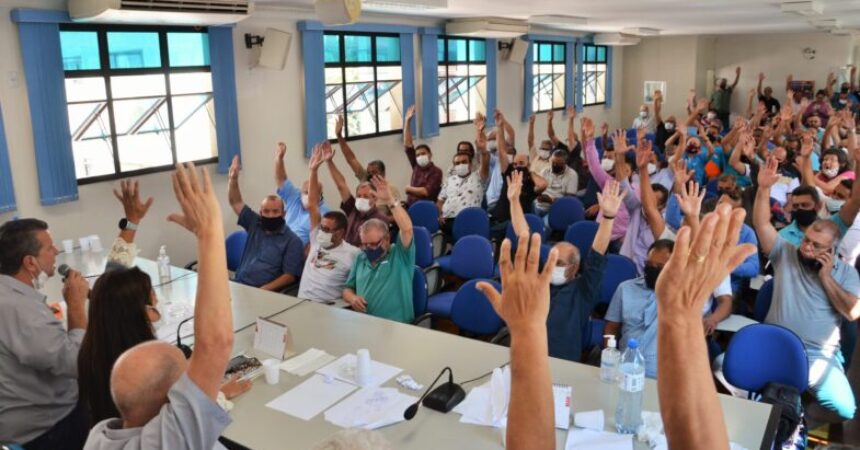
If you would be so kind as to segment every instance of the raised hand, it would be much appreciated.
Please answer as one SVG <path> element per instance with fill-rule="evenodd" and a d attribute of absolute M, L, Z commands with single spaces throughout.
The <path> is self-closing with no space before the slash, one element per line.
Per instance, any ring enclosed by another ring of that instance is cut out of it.
<path fill-rule="evenodd" d="M 391 191 L 390 187 L 386 179 L 379 175 L 375 175 L 372 180 L 372 183 L 376 190 L 377 201 L 382 203 L 388 205 L 392 203 L 393 195 Z"/>
<path fill-rule="evenodd" d="M 228 170 L 228 179 L 233 180 L 238 179 L 239 174 L 241 170 L 241 167 L 238 155 L 235 155 L 232 160 L 230 166 Z"/>
<path fill-rule="evenodd" d="M 672 168 L 674 175 L 674 179 L 676 184 L 683 184 L 687 182 L 693 175 L 695 171 L 687 170 L 687 164 L 685 160 L 679 159 L 673 163 Z"/>
<path fill-rule="evenodd" d="M 183 213 L 173 213 L 168 216 L 168 220 L 179 224 L 199 237 L 203 237 L 223 227 L 221 212 L 218 200 L 214 192 L 209 174 L 206 168 L 201 169 L 202 180 L 199 179 L 193 162 L 184 164 L 176 164 L 176 171 L 172 176 L 174 192 L 181 209 Z"/>
<path fill-rule="evenodd" d="M 141 202 L 139 191 L 139 181 L 123 180 L 120 183 L 120 191 L 113 190 L 114 196 L 122 203 L 125 216 L 129 221 L 135 224 L 139 224 L 146 214 L 153 203 L 153 198 L 149 197 L 145 202 Z"/>
<path fill-rule="evenodd" d="M 607 123 L 605 122 L 604 121 L 601 125 L 601 135 L 607 135 L 608 133 L 609 127 Z"/>
<path fill-rule="evenodd" d="M 603 191 L 597 193 L 599 207 L 602 213 L 605 218 L 611 218 L 615 217 L 626 194 L 626 192 L 621 190 L 620 185 L 617 181 L 612 180 L 605 185 Z"/>
<path fill-rule="evenodd" d="M 278 142 L 278 147 L 276 151 L 276 159 L 280 161 L 284 159 L 287 149 L 286 144 L 283 142 Z"/>
<path fill-rule="evenodd" d="M 647 140 L 642 140 L 636 149 L 636 163 L 638 168 L 646 168 L 650 162 L 653 154 L 652 147 L 652 143 Z"/>
<path fill-rule="evenodd" d="M 758 76 L 758 80 L 760 81 L 764 81 L 765 79 L 766 78 L 764 73 L 759 73 Z"/>
<path fill-rule="evenodd" d="M 778 170 L 779 163 L 774 156 L 770 156 L 767 160 L 767 162 L 764 166 L 760 168 L 758 176 L 758 182 L 759 188 L 769 189 L 779 180 L 780 176 Z"/>
<path fill-rule="evenodd" d="M 696 98 L 696 91 L 693 89 L 692 89 L 688 92 L 687 99 L 687 103 L 692 105 Z"/>
<path fill-rule="evenodd" d="M 689 189 L 687 184 L 681 183 L 678 185 L 680 192 L 675 194 L 677 200 L 681 211 L 685 216 L 698 217 L 701 212 L 701 206 L 706 193 L 706 189 L 701 189 L 698 183 L 694 181 L 689 181 Z"/>
<path fill-rule="evenodd" d="M 755 88 L 751 88 L 748 92 L 748 98 L 751 99 L 755 98 L 757 95 L 757 91 Z"/>
<path fill-rule="evenodd" d="M 615 150 L 622 152 L 626 152 L 628 147 L 626 136 L 626 130 L 620 129 L 615 131 L 612 136 L 613 145 Z"/>
<path fill-rule="evenodd" d="M 477 112 L 475 118 L 473 122 L 475 127 L 478 132 L 483 134 L 486 124 L 486 117 L 482 114 L 479 112 Z"/>
<path fill-rule="evenodd" d="M 500 110 L 496 109 L 494 112 L 494 119 L 497 127 L 501 127 L 504 125 L 505 121 L 504 115 L 502 114 Z"/>
<path fill-rule="evenodd" d="M 793 109 L 791 103 L 786 103 L 782 105 L 779 116 L 781 120 L 786 122 L 790 121 L 793 115 Z"/>
<path fill-rule="evenodd" d="M 653 98 L 655 102 L 662 102 L 663 100 L 663 95 L 661 90 L 656 90 L 654 93 Z"/>
<path fill-rule="evenodd" d="M 508 199 L 511 203 L 519 201 L 522 185 L 522 172 L 514 170 L 508 178 L 508 188 L 507 195 Z"/>
<path fill-rule="evenodd" d="M 702 112 L 706 111 L 708 108 L 708 101 L 705 99 L 700 99 L 697 104 L 696 110 L 701 113 Z"/>
<path fill-rule="evenodd" d="M 536 116 L 537 115 L 533 114 L 531 115 L 530 115 L 528 120 L 529 126 L 533 126 L 535 122 L 536 118 Z"/>
<path fill-rule="evenodd" d="M 412 105 L 407 109 L 405 117 L 405 122 L 408 123 L 414 118 L 415 114 L 415 105 Z"/>
<path fill-rule="evenodd" d="M 551 108 L 547 113 L 547 120 L 551 123 L 554 118 L 554 112 Z"/>
<path fill-rule="evenodd" d="M 325 161 L 325 157 L 323 153 L 322 146 L 321 144 L 316 144 L 313 149 L 312 155 L 309 161 L 309 169 L 312 171 L 317 170 L 321 164 Z"/>
<path fill-rule="evenodd" d="M 813 132 L 804 133 L 801 139 L 800 155 L 805 158 L 809 158 L 812 153 L 814 148 L 814 142 L 815 138 Z"/>
<path fill-rule="evenodd" d="M 576 111 L 574 106 L 572 105 L 571 105 L 566 108 L 566 112 L 568 116 L 568 120 L 573 120 L 576 116 Z"/>
<path fill-rule="evenodd" d="M 636 134 L 637 142 L 636 140 L 637 145 L 642 143 L 645 139 L 646 131 L 645 127 L 640 127 L 636 129 Z"/>
<path fill-rule="evenodd" d="M 594 139 L 594 126 L 592 120 L 586 116 L 581 117 L 581 127 L 580 127 L 584 142 L 585 141 Z"/>
<path fill-rule="evenodd" d="M 739 66 L 737 66 L 735 72 L 737 76 L 739 76 L 741 72 L 741 67 Z"/>
<path fill-rule="evenodd" d="M 335 133 L 337 138 L 343 138 L 344 119 L 343 115 L 339 115 L 336 120 L 335 127 Z"/>

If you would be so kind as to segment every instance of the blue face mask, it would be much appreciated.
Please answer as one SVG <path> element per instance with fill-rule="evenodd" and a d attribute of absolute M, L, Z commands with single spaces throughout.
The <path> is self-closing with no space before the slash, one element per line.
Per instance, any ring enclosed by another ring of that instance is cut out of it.
<path fill-rule="evenodd" d="M 368 248 L 362 249 L 369 262 L 373 263 L 379 260 L 385 253 L 385 249 L 381 246 L 375 248 Z"/>

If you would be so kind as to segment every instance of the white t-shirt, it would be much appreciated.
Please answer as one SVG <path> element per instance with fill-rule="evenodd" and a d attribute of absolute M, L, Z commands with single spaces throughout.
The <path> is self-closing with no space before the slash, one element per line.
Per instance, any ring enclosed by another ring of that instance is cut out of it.
<path fill-rule="evenodd" d="M 571 168 L 565 165 L 565 171 L 561 174 L 555 174 L 552 170 L 551 165 L 538 174 L 547 181 L 547 189 L 542 193 L 555 200 L 566 195 L 575 195 L 578 189 L 578 174 Z"/>
<path fill-rule="evenodd" d="M 310 233 L 310 248 L 301 279 L 298 297 L 303 299 L 316 300 L 334 300 L 342 298 L 342 292 L 354 262 L 361 250 L 344 241 L 339 246 L 329 249 L 324 249 L 317 243 L 316 238 L 319 231 L 319 226 Z"/>

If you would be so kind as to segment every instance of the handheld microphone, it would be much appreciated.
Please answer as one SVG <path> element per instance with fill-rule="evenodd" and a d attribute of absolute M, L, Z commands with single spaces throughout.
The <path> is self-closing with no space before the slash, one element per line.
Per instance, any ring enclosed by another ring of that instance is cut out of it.
<path fill-rule="evenodd" d="M 66 264 L 61 264 L 57 269 L 57 271 L 62 277 L 64 281 L 68 275 L 71 270 L 70 266 Z"/>
<path fill-rule="evenodd" d="M 192 350 L 190 346 L 182 344 L 180 332 L 183 325 L 189 321 L 193 320 L 194 316 L 192 316 L 185 319 L 180 322 L 177 328 L 176 336 L 177 340 L 176 341 L 176 345 L 182 352 L 186 358 L 186 360 L 190 358 L 192 354 Z"/>
<path fill-rule="evenodd" d="M 408 407 L 404 412 L 403 416 L 406 421 L 411 420 L 417 413 L 420 403 L 431 409 L 446 413 L 452 409 L 465 398 L 465 392 L 461 386 L 453 382 L 453 372 L 449 367 L 445 367 L 437 376 L 418 401 Z M 432 389 L 446 371 L 449 373 L 449 380 L 431 392 Z"/>

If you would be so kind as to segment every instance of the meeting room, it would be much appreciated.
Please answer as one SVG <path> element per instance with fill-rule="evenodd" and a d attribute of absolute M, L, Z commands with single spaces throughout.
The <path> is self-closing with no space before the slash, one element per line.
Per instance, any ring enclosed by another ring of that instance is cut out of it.
<path fill-rule="evenodd" d="M 478 450 L 860 450 L 860 344 L 860 182 L 860 4 L 854 1 L 500 0 L 0 0 L 0 450 L 427 450 L 440 448 Z"/>

